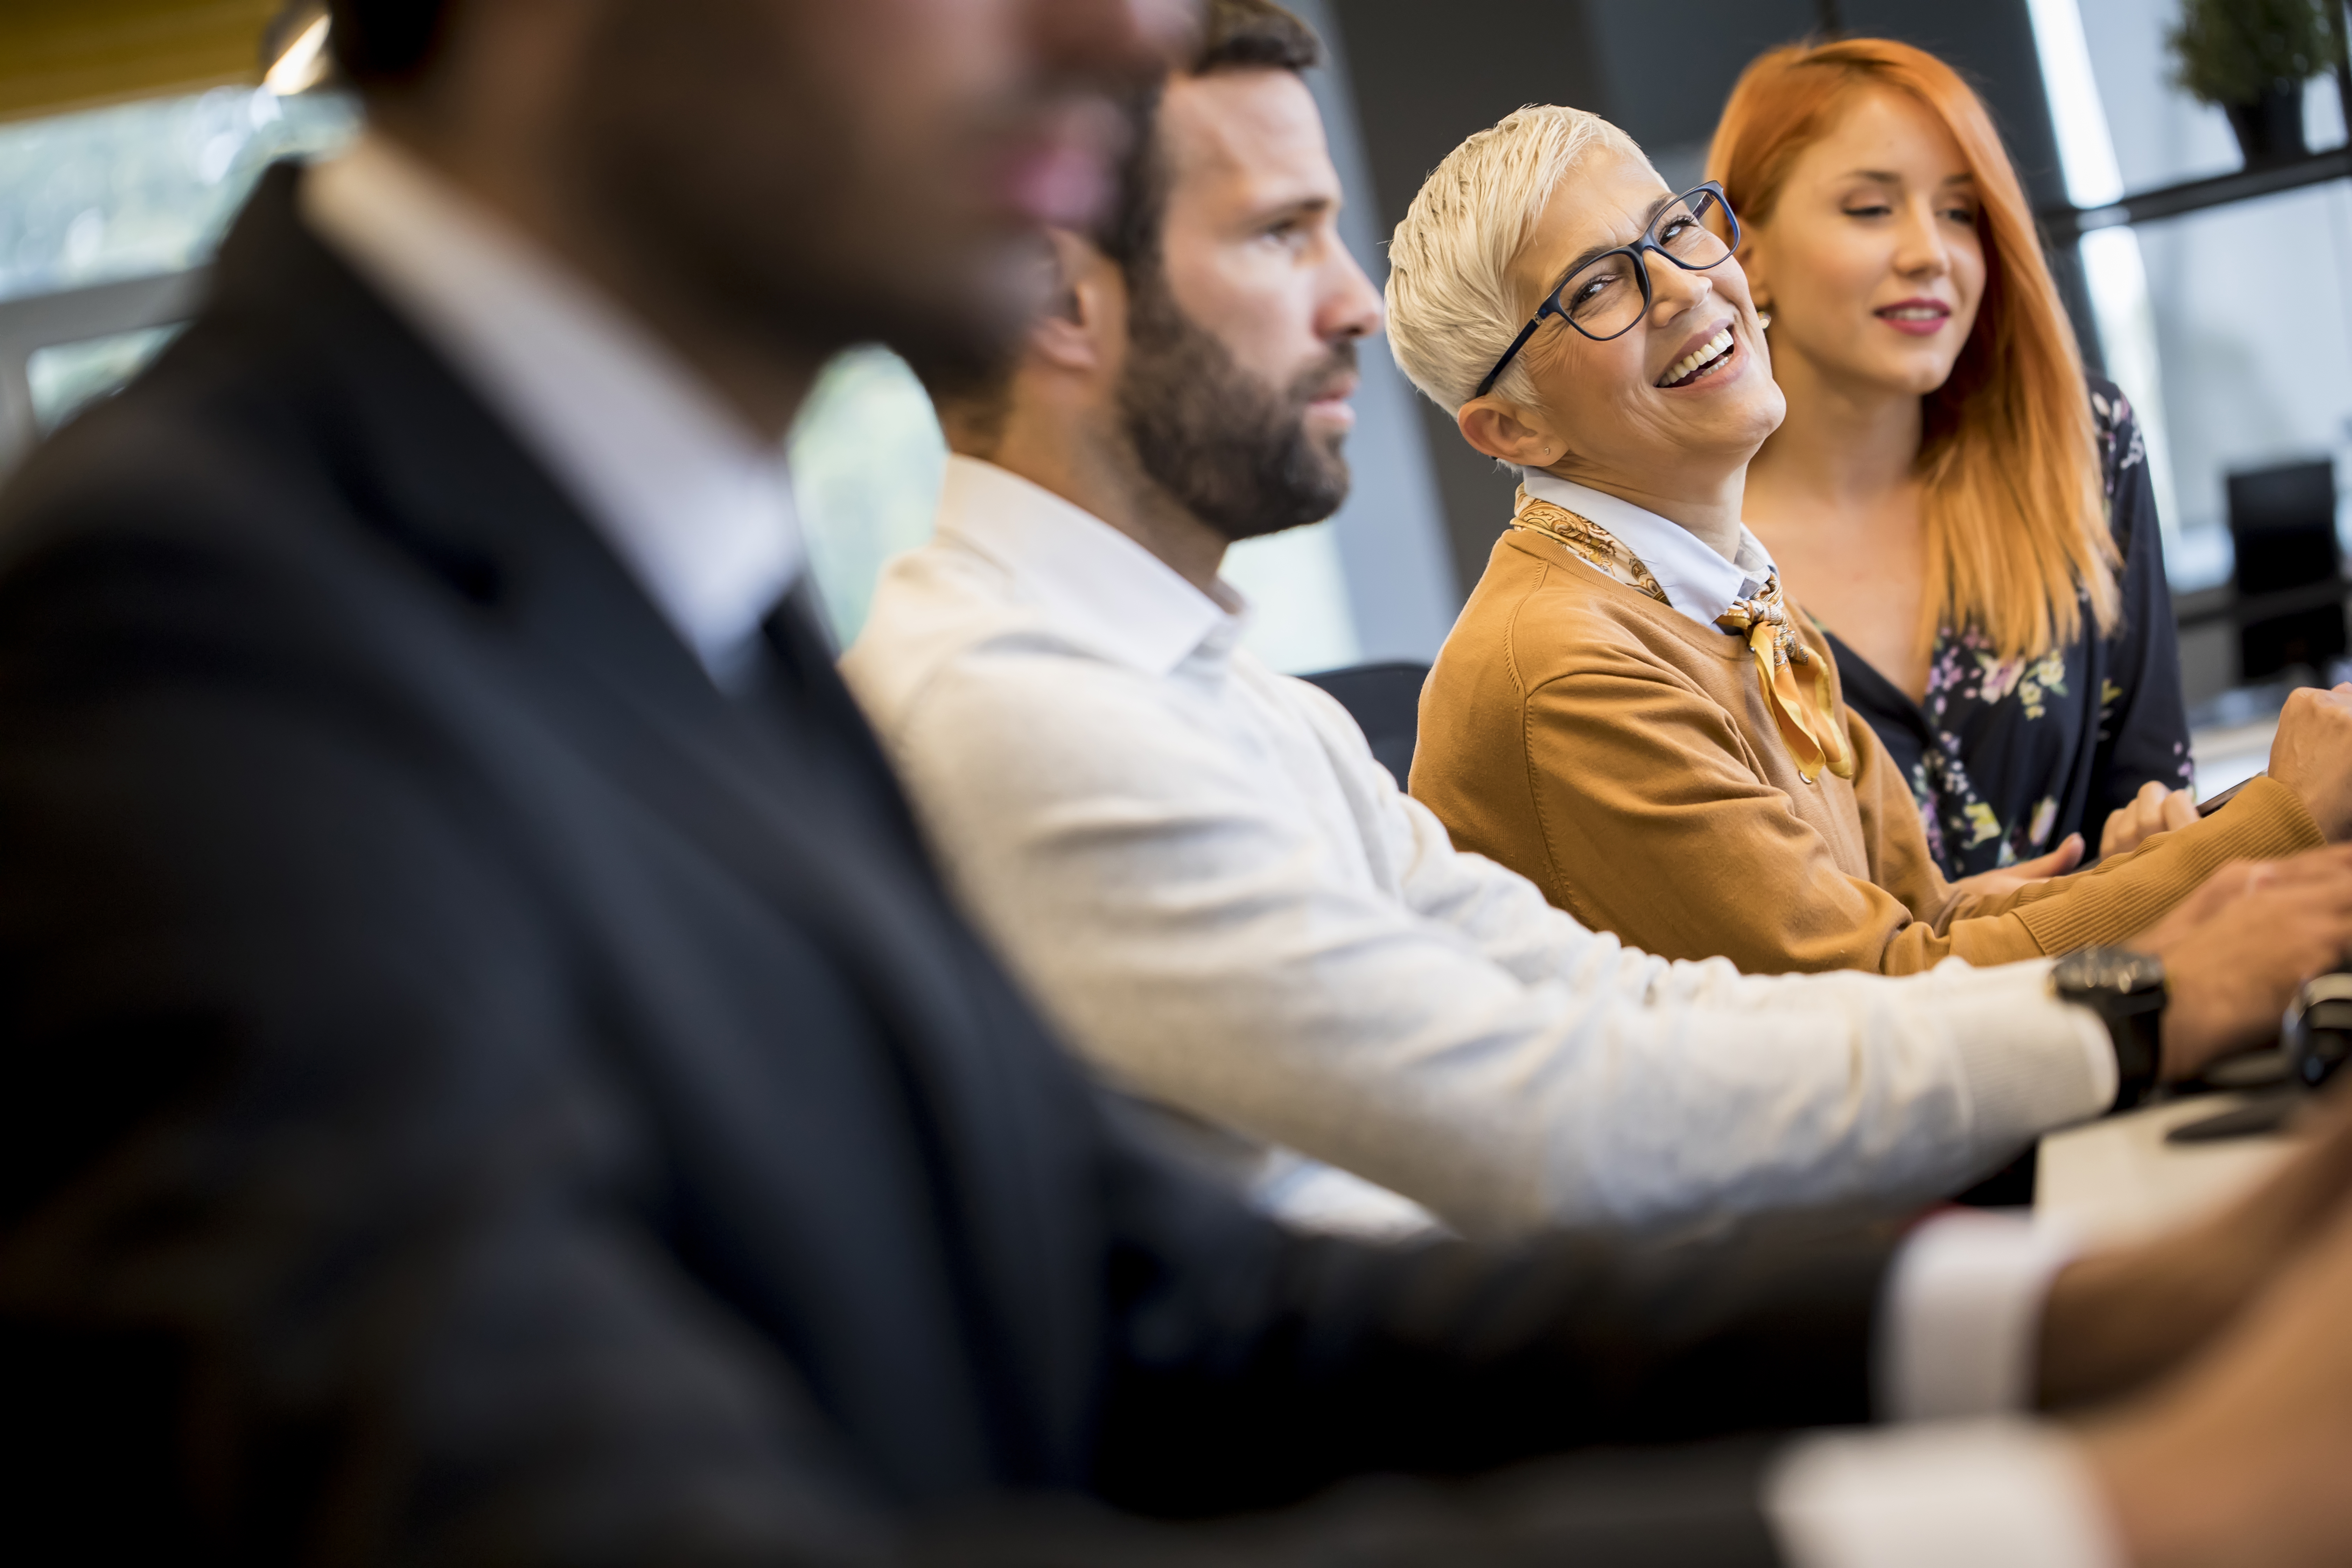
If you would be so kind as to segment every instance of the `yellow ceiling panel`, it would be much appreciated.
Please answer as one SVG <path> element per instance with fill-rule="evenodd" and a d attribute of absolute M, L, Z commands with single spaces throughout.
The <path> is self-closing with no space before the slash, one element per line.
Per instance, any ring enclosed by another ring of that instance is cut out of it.
<path fill-rule="evenodd" d="M 260 37 L 283 0 L 0 0 L 0 119 L 16 119 L 227 83 L 258 81 Z"/>

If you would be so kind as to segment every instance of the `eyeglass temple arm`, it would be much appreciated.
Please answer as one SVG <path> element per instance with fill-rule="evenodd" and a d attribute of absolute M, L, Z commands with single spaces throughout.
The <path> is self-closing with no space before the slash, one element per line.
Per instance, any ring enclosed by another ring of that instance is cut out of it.
<path fill-rule="evenodd" d="M 1474 392 L 1474 397 L 1485 396 L 1517 354 L 1539 327 L 1551 308 L 1549 300 L 1524 327 Z"/>

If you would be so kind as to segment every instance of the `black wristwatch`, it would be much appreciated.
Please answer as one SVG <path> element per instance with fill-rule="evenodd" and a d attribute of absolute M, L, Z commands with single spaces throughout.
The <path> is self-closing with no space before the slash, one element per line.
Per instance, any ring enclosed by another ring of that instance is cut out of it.
<path fill-rule="evenodd" d="M 2106 1026 L 2115 1049 L 2117 1069 L 2117 1092 L 2112 1110 L 2125 1110 L 2141 1103 L 2157 1082 L 2161 1056 L 2160 1026 L 2168 992 L 2164 964 L 2153 956 L 2116 947 L 2091 947 L 2061 957 L 2051 973 L 2052 987 L 2059 999 L 2085 1006 L 2098 1015 Z"/>

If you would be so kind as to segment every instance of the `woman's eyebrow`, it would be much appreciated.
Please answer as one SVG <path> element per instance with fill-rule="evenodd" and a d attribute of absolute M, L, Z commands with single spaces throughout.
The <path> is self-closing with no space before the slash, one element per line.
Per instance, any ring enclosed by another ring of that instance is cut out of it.
<path fill-rule="evenodd" d="M 1904 175 L 1895 171 L 1866 169 L 1855 169 L 1848 172 L 1847 178 L 1861 179 L 1881 184 L 1900 184 L 1904 183 Z M 1962 171 L 1944 177 L 1939 184 L 1973 184 L 1975 177 L 1971 171 Z"/>
<path fill-rule="evenodd" d="M 1562 282 L 1599 257 L 1631 244 L 1633 240 L 1620 241 L 1600 241 L 1582 251 L 1557 274 Z M 1657 216 L 1674 198 L 1671 194 L 1655 199 L 1644 212 L 1635 237 L 1646 231 Z"/>

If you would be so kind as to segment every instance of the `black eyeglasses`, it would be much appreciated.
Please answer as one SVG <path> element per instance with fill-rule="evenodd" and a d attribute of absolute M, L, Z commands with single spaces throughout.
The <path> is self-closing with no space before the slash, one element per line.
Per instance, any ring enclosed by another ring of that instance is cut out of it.
<path fill-rule="evenodd" d="M 1685 270 L 1706 270 L 1731 258 L 1740 242 L 1738 224 L 1719 184 L 1708 181 L 1670 200 L 1635 243 L 1606 252 L 1578 268 L 1555 288 L 1475 389 L 1474 396 L 1484 396 L 1548 317 L 1558 316 L 1591 340 L 1605 342 L 1630 331 L 1651 309 L 1654 292 L 1643 252 L 1654 252 Z M 1727 234 L 1717 234 L 1711 224 L 1718 217 Z"/>

